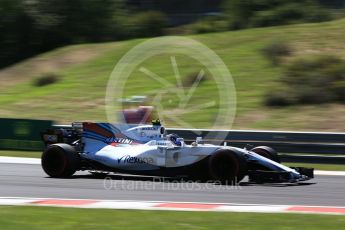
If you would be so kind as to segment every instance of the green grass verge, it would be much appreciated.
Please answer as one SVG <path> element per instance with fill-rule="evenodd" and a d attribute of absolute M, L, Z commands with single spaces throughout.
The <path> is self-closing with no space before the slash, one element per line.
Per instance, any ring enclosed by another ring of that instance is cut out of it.
<path fill-rule="evenodd" d="M 309 167 L 314 168 L 317 170 L 321 170 L 340 171 L 345 171 L 345 165 L 327 164 L 317 164 L 299 163 L 282 163 L 288 166 L 303 167 Z M 39 158 L 40 158 L 42 153 L 40 152 L 19 151 L 11 151 L 3 150 L 1 151 L 0 152 L 0 156 L 5 156 L 20 157 Z"/>
<path fill-rule="evenodd" d="M 100 229 L 104 230 L 111 229 L 193 229 L 262 229 L 267 230 L 272 229 L 276 230 L 281 228 L 285 230 L 302 228 L 306 230 L 343 229 L 345 221 L 345 216 L 316 215 L 300 214 L 273 214 L 239 213 L 195 212 L 152 211 L 140 211 L 88 209 L 59 208 L 39 207 L 30 207 L 0 206 L 0 225 L 2 229 L 8 229 L 17 230 L 28 229 L 43 230 L 48 229 L 53 230 L 64 229 L 62 230 L 77 229 L 83 230 L 90 229 Z"/>
<path fill-rule="evenodd" d="M 345 54 L 344 42 L 345 26 L 345 19 L 330 22 L 262 28 L 189 36 L 204 44 L 217 53 L 225 63 L 231 72 L 235 83 L 237 96 L 237 112 L 233 129 L 265 129 L 343 131 L 345 107 L 343 105 L 333 104 L 305 106 L 295 106 L 284 108 L 268 108 L 263 105 L 263 96 L 266 92 L 275 90 L 282 69 L 271 65 L 262 55 L 261 49 L 273 40 L 283 40 L 289 42 L 293 50 L 293 56 L 324 54 L 334 54 L 344 58 Z M 79 120 L 106 121 L 104 100 L 107 81 L 115 65 L 126 52 L 145 39 L 137 39 L 128 41 L 69 46 L 49 52 L 14 66 L 9 70 L 0 71 L 0 79 L 3 83 L 0 87 L 1 94 L 0 101 L 0 117 L 50 119 L 65 123 Z M 177 111 L 170 109 L 178 103 L 174 91 L 171 96 L 163 97 L 163 102 L 164 111 L 174 114 L 182 114 L 185 121 L 197 128 L 208 127 L 213 123 L 213 116 L 217 113 L 217 105 L 194 112 L 190 110 L 191 105 Z M 125 88 L 124 96 L 141 95 L 151 95 L 152 89 L 162 88 L 161 84 L 152 81 L 137 69 L 130 76 Z M 169 55 L 159 55 L 146 60 L 142 65 L 153 72 L 163 77 L 172 84 L 176 84 Z M 201 83 L 193 98 L 192 105 L 202 105 L 206 102 L 217 98 L 217 91 L 214 83 L 211 76 Z M 192 73 L 196 73 L 201 69 L 194 59 L 176 56 L 182 79 L 188 81 L 188 76 Z M 34 87 L 33 80 L 47 72 L 53 72 L 60 76 L 60 80 L 54 84 L 42 87 Z M 166 120 L 167 126 L 175 126 L 177 122 Z M 320 37 L 320 30 L 325 36 Z M 231 128 L 223 126 L 218 128 Z"/>
<path fill-rule="evenodd" d="M 21 157 L 36 158 L 40 158 L 42 153 L 43 152 L 27 151 L 16 151 L 4 150 L 0 150 L 0 156 L 4 156 L 17 157 Z"/>
<path fill-rule="evenodd" d="M 314 168 L 315 170 L 319 170 L 336 171 L 345 171 L 345 165 L 329 164 L 318 164 L 300 163 L 282 163 L 285 165 L 293 167 L 307 167 Z"/>

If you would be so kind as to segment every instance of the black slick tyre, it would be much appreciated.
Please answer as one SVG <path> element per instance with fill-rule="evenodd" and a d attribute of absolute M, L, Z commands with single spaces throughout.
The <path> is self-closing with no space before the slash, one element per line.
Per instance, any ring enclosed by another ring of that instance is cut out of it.
<path fill-rule="evenodd" d="M 280 163 L 281 162 L 279 157 L 277 151 L 276 152 L 273 148 L 266 146 L 259 146 L 249 150 L 256 153 L 261 156 L 265 157 L 278 163 Z"/>
<path fill-rule="evenodd" d="M 247 164 L 245 159 L 241 155 L 236 153 L 229 150 L 220 150 L 212 155 L 209 160 L 209 172 L 212 180 L 221 182 L 223 184 L 235 184 L 241 181 L 247 173 Z"/>
<path fill-rule="evenodd" d="M 73 146 L 66 144 L 54 144 L 47 147 L 43 153 L 41 159 L 41 163 L 42 167 L 46 174 L 47 174 L 51 177 L 60 178 L 66 178 L 72 176 L 80 167 L 80 157 Z"/>

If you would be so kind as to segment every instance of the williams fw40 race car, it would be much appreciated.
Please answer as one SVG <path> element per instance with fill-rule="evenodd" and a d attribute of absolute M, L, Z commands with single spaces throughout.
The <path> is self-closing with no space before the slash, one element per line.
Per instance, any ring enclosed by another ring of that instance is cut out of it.
<path fill-rule="evenodd" d="M 174 134 L 166 134 L 165 128 L 158 122 L 151 125 L 135 125 L 123 124 L 115 125 L 107 123 L 91 123 L 87 122 L 81 123 L 75 122 L 72 127 L 48 130 L 41 135 L 47 147 L 42 155 L 41 161 L 43 170 L 51 177 L 63 178 L 72 176 L 76 171 L 87 170 L 93 173 L 119 173 L 165 177 L 181 178 L 204 182 L 211 181 L 227 184 L 240 182 L 245 176 L 249 176 L 249 181 L 255 183 L 272 183 L 289 182 L 293 183 L 313 179 L 313 169 L 300 167 L 292 168 L 280 164 L 277 153 L 270 147 L 262 146 L 249 149 L 228 146 L 205 144 L 200 137 L 190 144 L 186 144 L 183 139 Z"/>

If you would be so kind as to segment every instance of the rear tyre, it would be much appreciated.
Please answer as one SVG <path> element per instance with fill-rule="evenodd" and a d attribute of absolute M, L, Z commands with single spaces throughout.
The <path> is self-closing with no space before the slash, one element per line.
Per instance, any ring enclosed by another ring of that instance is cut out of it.
<path fill-rule="evenodd" d="M 46 174 L 47 174 L 51 177 L 60 178 L 64 178 L 72 176 L 80 167 L 80 157 L 75 150 L 73 146 L 66 144 L 53 144 L 46 148 L 42 155 L 41 162 L 42 167 Z"/>
<path fill-rule="evenodd" d="M 243 156 L 234 152 L 227 150 L 219 151 L 212 155 L 209 160 L 209 170 L 212 180 L 221 182 L 223 184 L 235 184 L 241 181 L 247 173 L 247 165 L 246 161 Z"/>
<path fill-rule="evenodd" d="M 278 163 L 280 163 L 281 162 L 279 157 L 277 151 L 274 150 L 274 149 L 267 146 L 259 146 L 249 150 L 256 153 L 261 156 L 265 157 Z"/>

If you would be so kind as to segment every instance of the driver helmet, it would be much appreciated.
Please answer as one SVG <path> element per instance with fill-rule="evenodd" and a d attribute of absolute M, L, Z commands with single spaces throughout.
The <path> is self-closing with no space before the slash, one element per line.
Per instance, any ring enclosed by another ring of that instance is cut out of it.
<path fill-rule="evenodd" d="M 179 136 L 176 134 L 169 134 L 168 137 L 169 140 L 175 144 L 175 145 L 180 146 L 182 145 L 181 141 L 179 140 Z"/>

